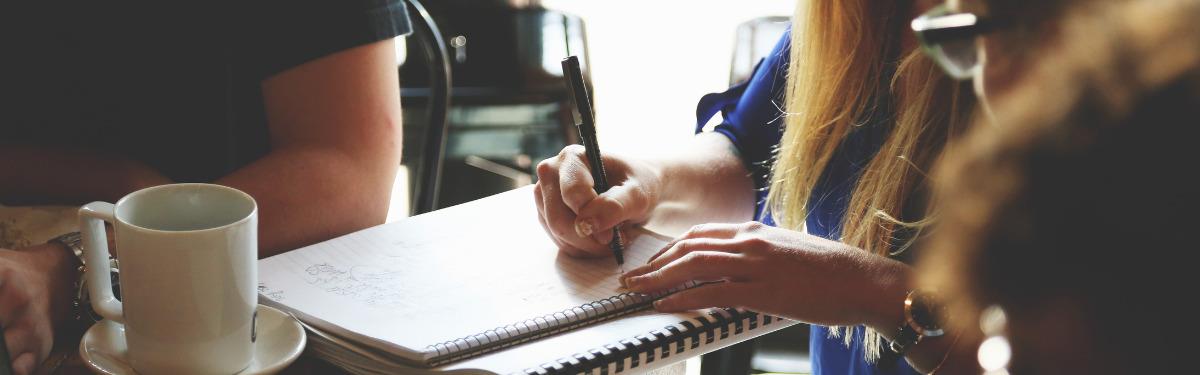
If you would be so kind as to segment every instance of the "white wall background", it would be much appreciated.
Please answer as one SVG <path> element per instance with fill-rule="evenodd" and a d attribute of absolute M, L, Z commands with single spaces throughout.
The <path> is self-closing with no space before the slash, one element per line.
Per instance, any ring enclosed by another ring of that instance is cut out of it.
<path fill-rule="evenodd" d="M 727 89 L 736 28 L 745 21 L 764 16 L 791 16 L 796 0 L 540 0 L 545 7 L 577 15 L 585 20 L 591 63 L 598 134 L 604 150 L 643 155 L 648 155 L 668 144 L 681 142 L 692 136 L 695 123 L 695 105 L 702 95 Z M 394 186 L 388 218 L 389 222 L 408 216 L 407 177 L 402 168 Z M 397 52 L 401 55 L 404 49 L 401 42 Z"/>
<path fill-rule="evenodd" d="M 544 6 L 580 16 L 585 20 L 590 51 L 599 138 L 605 150 L 643 153 L 657 148 L 661 143 L 681 140 L 691 136 L 695 122 L 695 104 L 702 95 L 727 89 L 736 28 L 741 22 L 764 16 L 793 14 L 795 0 L 541 0 Z"/>

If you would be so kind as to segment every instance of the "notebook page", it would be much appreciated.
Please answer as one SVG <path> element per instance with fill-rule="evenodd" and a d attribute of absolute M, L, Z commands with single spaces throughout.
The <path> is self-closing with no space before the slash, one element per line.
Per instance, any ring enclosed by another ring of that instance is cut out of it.
<path fill-rule="evenodd" d="M 581 259 L 562 256 L 539 224 L 531 188 L 525 188 L 366 230 L 259 261 L 260 294 L 274 304 L 295 312 L 320 328 L 414 360 L 423 360 L 426 347 L 506 325 L 564 310 L 621 293 L 618 280 L 619 270 L 612 257 Z M 665 239 L 637 230 L 628 230 L 626 257 L 628 267 L 643 263 L 666 243 Z"/>

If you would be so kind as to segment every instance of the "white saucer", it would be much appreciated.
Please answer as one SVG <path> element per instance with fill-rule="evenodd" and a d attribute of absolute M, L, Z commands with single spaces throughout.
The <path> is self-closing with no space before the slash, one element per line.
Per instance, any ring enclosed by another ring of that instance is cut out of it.
<path fill-rule="evenodd" d="M 269 374 L 277 373 L 295 361 L 306 346 L 306 337 L 303 327 L 292 317 L 274 308 L 258 304 L 257 339 L 254 345 L 255 353 L 248 367 L 239 373 L 248 375 Z M 122 375 L 136 373 L 125 360 L 127 349 L 123 325 L 104 320 L 90 327 L 82 338 L 79 349 L 82 360 L 90 369 L 99 374 Z"/>

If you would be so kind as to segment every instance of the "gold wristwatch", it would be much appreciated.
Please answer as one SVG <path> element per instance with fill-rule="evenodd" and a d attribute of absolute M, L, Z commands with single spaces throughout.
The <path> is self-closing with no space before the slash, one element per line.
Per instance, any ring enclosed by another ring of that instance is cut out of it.
<path fill-rule="evenodd" d="M 939 295 L 933 291 L 917 289 L 909 292 L 904 302 L 904 310 L 905 322 L 901 326 L 895 339 L 891 341 L 890 348 L 894 353 L 903 354 L 926 337 L 938 337 L 944 335 L 943 325 L 946 317 L 946 309 Z"/>

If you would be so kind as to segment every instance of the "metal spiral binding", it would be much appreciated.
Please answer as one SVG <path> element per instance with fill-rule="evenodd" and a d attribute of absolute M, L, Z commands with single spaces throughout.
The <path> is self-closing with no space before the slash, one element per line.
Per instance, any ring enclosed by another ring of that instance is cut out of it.
<path fill-rule="evenodd" d="M 516 374 L 526 375 L 591 373 L 598 368 L 601 374 L 608 374 L 611 366 L 613 374 L 649 365 L 655 361 L 669 358 L 673 354 L 681 354 L 685 351 L 699 347 L 703 336 L 704 345 L 778 322 L 781 318 L 746 310 L 726 308 L 708 310 L 707 314 L 697 316 L 688 320 L 656 330 L 612 343 L 535 367 Z M 626 369 L 626 359 L 630 363 Z M 673 345 L 676 351 L 671 351 Z"/>
<path fill-rule="evenodd" d="M 698 285 L 692 281 L 683 286 L 660 293 L 648 294 L 629 292 L 623 293 L 550 314 L 487 330 L 483 332 L 428 346 L 427 351 L 435 353 L 430 363 L 434 366 L 490 352 L 589 324 L 611 319 L 650 308 L 652 302 L 662 297 Z"/>

